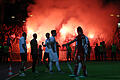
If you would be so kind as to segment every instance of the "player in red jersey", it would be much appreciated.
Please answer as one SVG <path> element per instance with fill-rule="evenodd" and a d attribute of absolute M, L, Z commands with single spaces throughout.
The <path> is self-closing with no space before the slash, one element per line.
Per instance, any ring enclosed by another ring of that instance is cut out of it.
<path fill-rule="evenodd" d="M 74 75 L 78 76 L 82 67 L 83 71 L 84 76 L 87 76 L 87 72 L 85 62 L 85 56 L 87 53 L 87 49 L 86 51 L 87 47 L 86 49 L 87 45 L 86 44 L 88 43 L 88 39 L 83 33 L 83 31 L 81 27 L 79 26 L 78 25 L 77 32 L 78 34 L 74 40 L 66 44 L 63 44 L 63 46 L 69 45 L 70 44 L 74 42 L 78 43 L 77 44 L 76 47 L 77 45 L 77 52 L 75 56 L 75 62 Z"/>

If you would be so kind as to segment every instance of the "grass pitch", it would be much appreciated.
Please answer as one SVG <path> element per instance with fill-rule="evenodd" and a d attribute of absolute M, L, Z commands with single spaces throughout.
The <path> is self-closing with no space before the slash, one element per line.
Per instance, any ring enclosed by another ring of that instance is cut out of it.
<path fill-rule="evenodd" d="M 41 64 L 43 65 L 39 65 L 35 68 L 40 72 L 38 73 L 32 73 L 32 70 L 30 69 L 25 72 L 26 74 L 26 76 L 24 77 L 16 76 L 10 79 L 11 80 L 120 80 L 120 62 L 113 62 L 115 61 L 111 62 L 110 61 L 108 62 L 109 61 L 104 62 L 100 62 L 90 61 L 88 62 L 86 62 L 88 74 L 88 77 L 84 78 L 76 77 L 69 77 L 69 76 L 71 73 L 70 69 L 68 67 L 66 62 L 60 62 L 60 66 L 62 70 L 62 71 L 66 72 L 64 74 L 57 72 L 57 69 L 54 63 L 53 65 L 53 69 L 54 73 L 52 74 L 48 73 L 50 72 L 45 72 L 46 68 L 45 65 Z M 71 65 L 72 69 L 74 69 L 74 65 L 73 63 L 69 64 Z M 82 74 L 82 73 L 83 72 L 79 73 Z"/>

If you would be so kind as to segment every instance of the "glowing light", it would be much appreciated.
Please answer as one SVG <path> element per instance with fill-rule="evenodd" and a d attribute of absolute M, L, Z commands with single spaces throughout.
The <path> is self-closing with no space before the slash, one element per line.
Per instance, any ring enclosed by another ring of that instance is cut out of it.
<path fill-rule="evenodd" d="M 16 18 L 14 17 L 16 16 L 11 16 L 12 19 Z"/>
<path fill-rule="evenodd" d="M 29 49 L 30 48 L 30 44 L 27 44 L 27 48 Z"/>
<path fill-rule="evenodd" d="M 33 32 L 33 30 L 29 29 L 28 32 L 28 34 L 32 34 Z"/>
<path fill-rule="evenodd" d="M 65 35 L 67 33 L 68 29 L 69 28 L 64 27 L 62 29 L 61 27 L 60 33 Z"/>
<path fill-rule="evenodd" d="M 118 23 L 118 28 L 120 28 L 120 23 Z"/>
<path fill-rule="evenodd" d="M 90 38 L 94 38 L 94 34 L 89 34 L 88 37 Z"/>
<path fill-rule="evenodd" d="M 115 16 L 119 18 L 120 16 L 119 14 Z"/>
<path fill-rule="evenodd" d="M 113 17 L 114 15 L 115 14 L 111 14 L 109 15 Z"/>
<path fill-rule="evenodd" d="M 31 17 L 34 15 L 29 15 Z"/>
<path fill-rule="evenodd" d="M 15 38 L 15 34 L 14 34 L 10 36 L 13 38 Z"/>
<path fill-rule="evenodd" d="M 79 34 L 77 32 L 77 29 L 75 29 L 75 34 Z"/>
<path fill-rule="evenodd" d="M 23 22 L 26 22 L 24 19 Z"/>

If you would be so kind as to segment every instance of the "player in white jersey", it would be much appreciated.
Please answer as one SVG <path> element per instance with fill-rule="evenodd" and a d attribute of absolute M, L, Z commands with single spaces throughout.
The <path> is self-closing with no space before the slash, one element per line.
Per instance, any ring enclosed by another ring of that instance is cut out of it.
<path fill-rule="evenodd" d="M 45 41 L 45 45 L 41 44 L 45 47 L 45 53 L 44 54 L 43 61 L 46 66 L 48 69 L 49 71 L 49 51 L 50 45 L 50 41 L 49 37 L 50 39 L 50 34 L 48 33 L 46 33 L 46 37 L 47 39 Z M 46 59 L 48 59 L 48 64 L 46 60 Z"/>
<path fill-rule="evenodd" d="M 53 72 L 52 67 L 52 62 L 56 62 L 56 66 L 59 72 L 61 72 L 60 66 L 59 65 L 59 61 L 56 48 L 56 42 L 55 37 L 57 34 L 56 35 L 56 30 L 52 30 L 51 32 L 52 36 L 50 38 L 50 42 L 51 48 L 49 50 L 49 59 L 50 57 L 49 68 L 50 72 Z"/>

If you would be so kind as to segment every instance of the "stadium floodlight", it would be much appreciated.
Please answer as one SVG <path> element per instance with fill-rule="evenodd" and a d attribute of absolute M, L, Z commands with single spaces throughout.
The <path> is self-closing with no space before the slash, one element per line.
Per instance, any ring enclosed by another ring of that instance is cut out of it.
<path fill-rule="evenodd" d="M 29 15 L 31 17 L 34 15 L 31 15 L 33 14 Z"/>
<path fill-rule="evenodd" d="M 111 17 L 115 16 L 113 15 L 115 14 L 110 14 Z"/>
<path fill-rule="evenodd" d="M 119 18 L 120 16 L 119 14 L 115 16 Z"/>
<path fill-rule="evenodd" d="M 120 21 L 118 24 L 118 28 L 120 28 Z"/>
<path fill-rule="evenodd" d="M 26 22 L 24 19 L 23 22 Z"/>
<path fill-rule="evenodd" d="M 11 16 L 12 19 L 16 18 L 14 17 L 16 16 Z"/>

